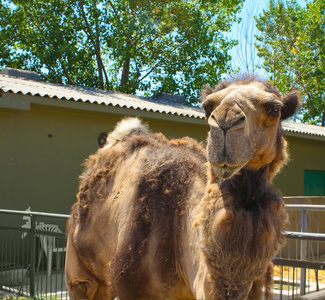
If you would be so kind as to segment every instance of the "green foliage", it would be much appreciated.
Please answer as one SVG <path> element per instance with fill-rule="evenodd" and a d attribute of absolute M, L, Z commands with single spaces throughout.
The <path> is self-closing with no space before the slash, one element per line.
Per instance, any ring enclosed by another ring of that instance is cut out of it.
<path fill-rule="evenodd" d="M 236 21 L 236 14 L 241 7 L 243 0 L 208 0 L 170 1 L 164 0 L 1 0 L 0 9 L 0 67 L 6 66 L 32 70 L 42 74 L 42 79 L 46 81 L 72 84 L 91 87 L 99 87 L 133 94 L 137 92 L 149 95 L 163 92 L 186 95 L 189 102 L 195 102 L 198 98 L 203 85 L 207 83 L 215 85 L 222 75 L 230 70 L 230 57 L 227 51 L 237 43 L 226 38 L 224 33 L 230 30 L 232 23 Z"/>
<path fill-rule="evenodd" d="M 264 59 L 263 68 L 271 75 L 271 79 L 280 89 L 283 95 L 293 88 L 301 90 L 303 98 L 303 104 L 300 116 L 301 121 L 307 123 L 320 125 L 324 126 L 325 104 L 325 81 L 323 80 L 325 73 L 325 4 L 324 0 L 315 0 L 307 3 L 306 7 L 299 6 L 296 1 L 292 0 L 286 2 L 270 0 L 268 10 L 263 11 L 263 14 L 256 18 L 257 26 L 261 33 L 257 38 L 258 55 Z"/>

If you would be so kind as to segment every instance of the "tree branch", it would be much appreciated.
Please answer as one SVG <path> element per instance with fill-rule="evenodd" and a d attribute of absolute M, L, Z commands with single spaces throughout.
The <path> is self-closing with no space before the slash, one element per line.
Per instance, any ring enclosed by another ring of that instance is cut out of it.
<path fill-rule="evenodd" d="M 151 74 L 163 60 L 167 60 L 168 59 L 168 55 L 165 55 L 167 56 L 163 58 L 158 61 L 150 70 L 147 74 L 142 77 L 139 81 L 141 81 Z M 181 44 L 176 47 L 175 48 L 175 49 L 170 52 L 170 54 L 174 53 L 174 52 L 188 41 L 184 40 Z"/>
<path fill-rule="evenodd" d="M 66 77 L 70 85 L 74 85 L 74 83 L 71 78 L 70 79 L 69 73 L 61 59 L 59 59 L 61 66 Z"/>
<path fill-rule="evenodd" d="M 100 52 L 100 48 L 99 39 L 97 40 L 97 44 L 93 38 L 94 35 L 90 25 L 87 19 L 86 14 L 84 8 L 84 4 L 83 0 L 79 0 L 81 11 L 82 16 L 86 25 L 87 31 L 85 31 L 88 37 L 92 43 L 94 47 L 97 60 L 98 70 L 101 83 L 101 88 L 104 88 L 103 84 L 104 85 L 102 72 L 104 73 L 106 81 L 107 87 L 109 82 L 108 77 L 101 56 Z"/>
<path fill-rule="evenodd" d="M 109 0 L 109 3 L 111 7 L 112 8 L 115 15 L 116 19 L 118 22 L 122 30 L 123 26 L 123 25 L 116 10 L 114 5 L 113 4 L 111 0 Z"/>
<path fill-rule="evenodd" d="M 60 55 L 60 57 L 58 59 L 60 63 L 63 70 L 63 72 L 65 75 L 70 85 L 75 85 L 73 81 L 69 75 L 69 73 L 66 67 L 65 66 L 64 62 L 62 60 L 62 55 Z M 57 52 L 58 48 L 58 47 L 56 43 L 55 42 L 51 43 L 53 44 L 53 47 Z"/>

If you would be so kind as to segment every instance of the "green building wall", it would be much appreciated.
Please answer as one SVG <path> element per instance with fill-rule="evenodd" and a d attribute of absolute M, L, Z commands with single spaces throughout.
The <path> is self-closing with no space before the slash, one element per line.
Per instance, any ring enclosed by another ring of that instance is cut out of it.
<path fill-rule="evenodd" d="M 304 170 L 318 170 L 325 171 L 325 140 L 322 141 L 314 139 L 299 137 L 287 136 L 286 138 L 288 142 L 290 158 L 288 163 L 276 177 L 274 181 L 274 185 L 286 196 L 304 196 Z"/>
<path fill-rule="evenodd" d="M 98 149 L 97 139 L 100 133 L 113 130 L 117 122 L 123 118 L 130 110 L 125 109 L 123 114 L 104 113 L 70 109 L 41 105 L 32 103 L 30 110 L 8 109 L 0 109 L 0 139 L 1 143 L 0 152 L 0 208 L 24 210 L 31 206 L 31 210 L 58 213 L 69 213 L 71 206 L 76 200 L 76 194 L 78 190 L 78 178 L 82 171 L 82 164 L 84 160 Z M 139 117 L 148 124 L 153 131 L 160 131 L 170 138 L 189 136 L 201 141 L 205 140 L 209 128 L 205 125 L 197 125 L 193 127 L 189 124 L 143 117 L 139 111 Z M 12 95 L 12 97 L 23 97 L 27 99 L 32 96 Z"/>
<path fill-rule="evenodd" d="M 169 138 L 177 138 L 185 136 L 189 136 L 205 143 L 208 130 L 207 121 L 189 118 L 152 113 L 135 110 L 108 107 L 94 104 L 80 103 L 65 100 L 51 99 L 13 94 L 8 94 L 7 102 L 16 101 L 25 105 L 12 105 L 0 108 L 0 208 L 24 210 L 29 207 L 34 211 L 39 211 L 57 213 L 69 213 L 71 206 L 76 200 L 76 194 L 78 190 L 78 177 L 82 171 L 82 163 L 87 157 L 98 149 L 97 138 L 101 132 L 107 132 L 112 130 L 117 122 L 126 115 L 133 115 L 138 116 L 148 123 L 151 129 L 156 132 L 162 132 Z M 320 141 L 299 137 L 287 136 L 291 160 L 288 164 L 275 179 L 275 185 L 285 196 L 300 196 L 304 194 L 304 169 L 325 170 L 325 141 Z"/>

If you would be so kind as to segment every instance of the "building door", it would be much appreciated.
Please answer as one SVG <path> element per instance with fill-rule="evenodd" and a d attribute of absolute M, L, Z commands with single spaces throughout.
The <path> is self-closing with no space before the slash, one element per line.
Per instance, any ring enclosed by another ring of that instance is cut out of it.
<path fill-rule="evenodd" d="M 304 195 L 307 196 L 325 196 L 325 171 L 324 171 L 305 170 L 304 175 Z"/>

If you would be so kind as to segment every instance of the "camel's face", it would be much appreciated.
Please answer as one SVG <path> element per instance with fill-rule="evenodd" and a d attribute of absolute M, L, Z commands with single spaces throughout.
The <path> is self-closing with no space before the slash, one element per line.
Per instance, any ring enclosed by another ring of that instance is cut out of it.
<path fill-rule="evenodd" d="M 205 108 L 210 128 L 207 150 L 208 159 L 215 174 L 222 179 L 230 178 L 245 166 L 251 169 L 258 169 L 272 162 L 278 153 L 281 142 L 281 112 L 286 103 L 279 98 L 276 94 L 268 92 L 263 83 L 259 82 L 252 82 L 248 84 L 233 83 L 226 88 L 210 94 L 204 99 L 203 106 Z M 292 113 L 294 113 L 298 102 L 296 93 L 294 99 L 296 103 Z M 292 97 L 288 97 L 290 102 Z"/>

